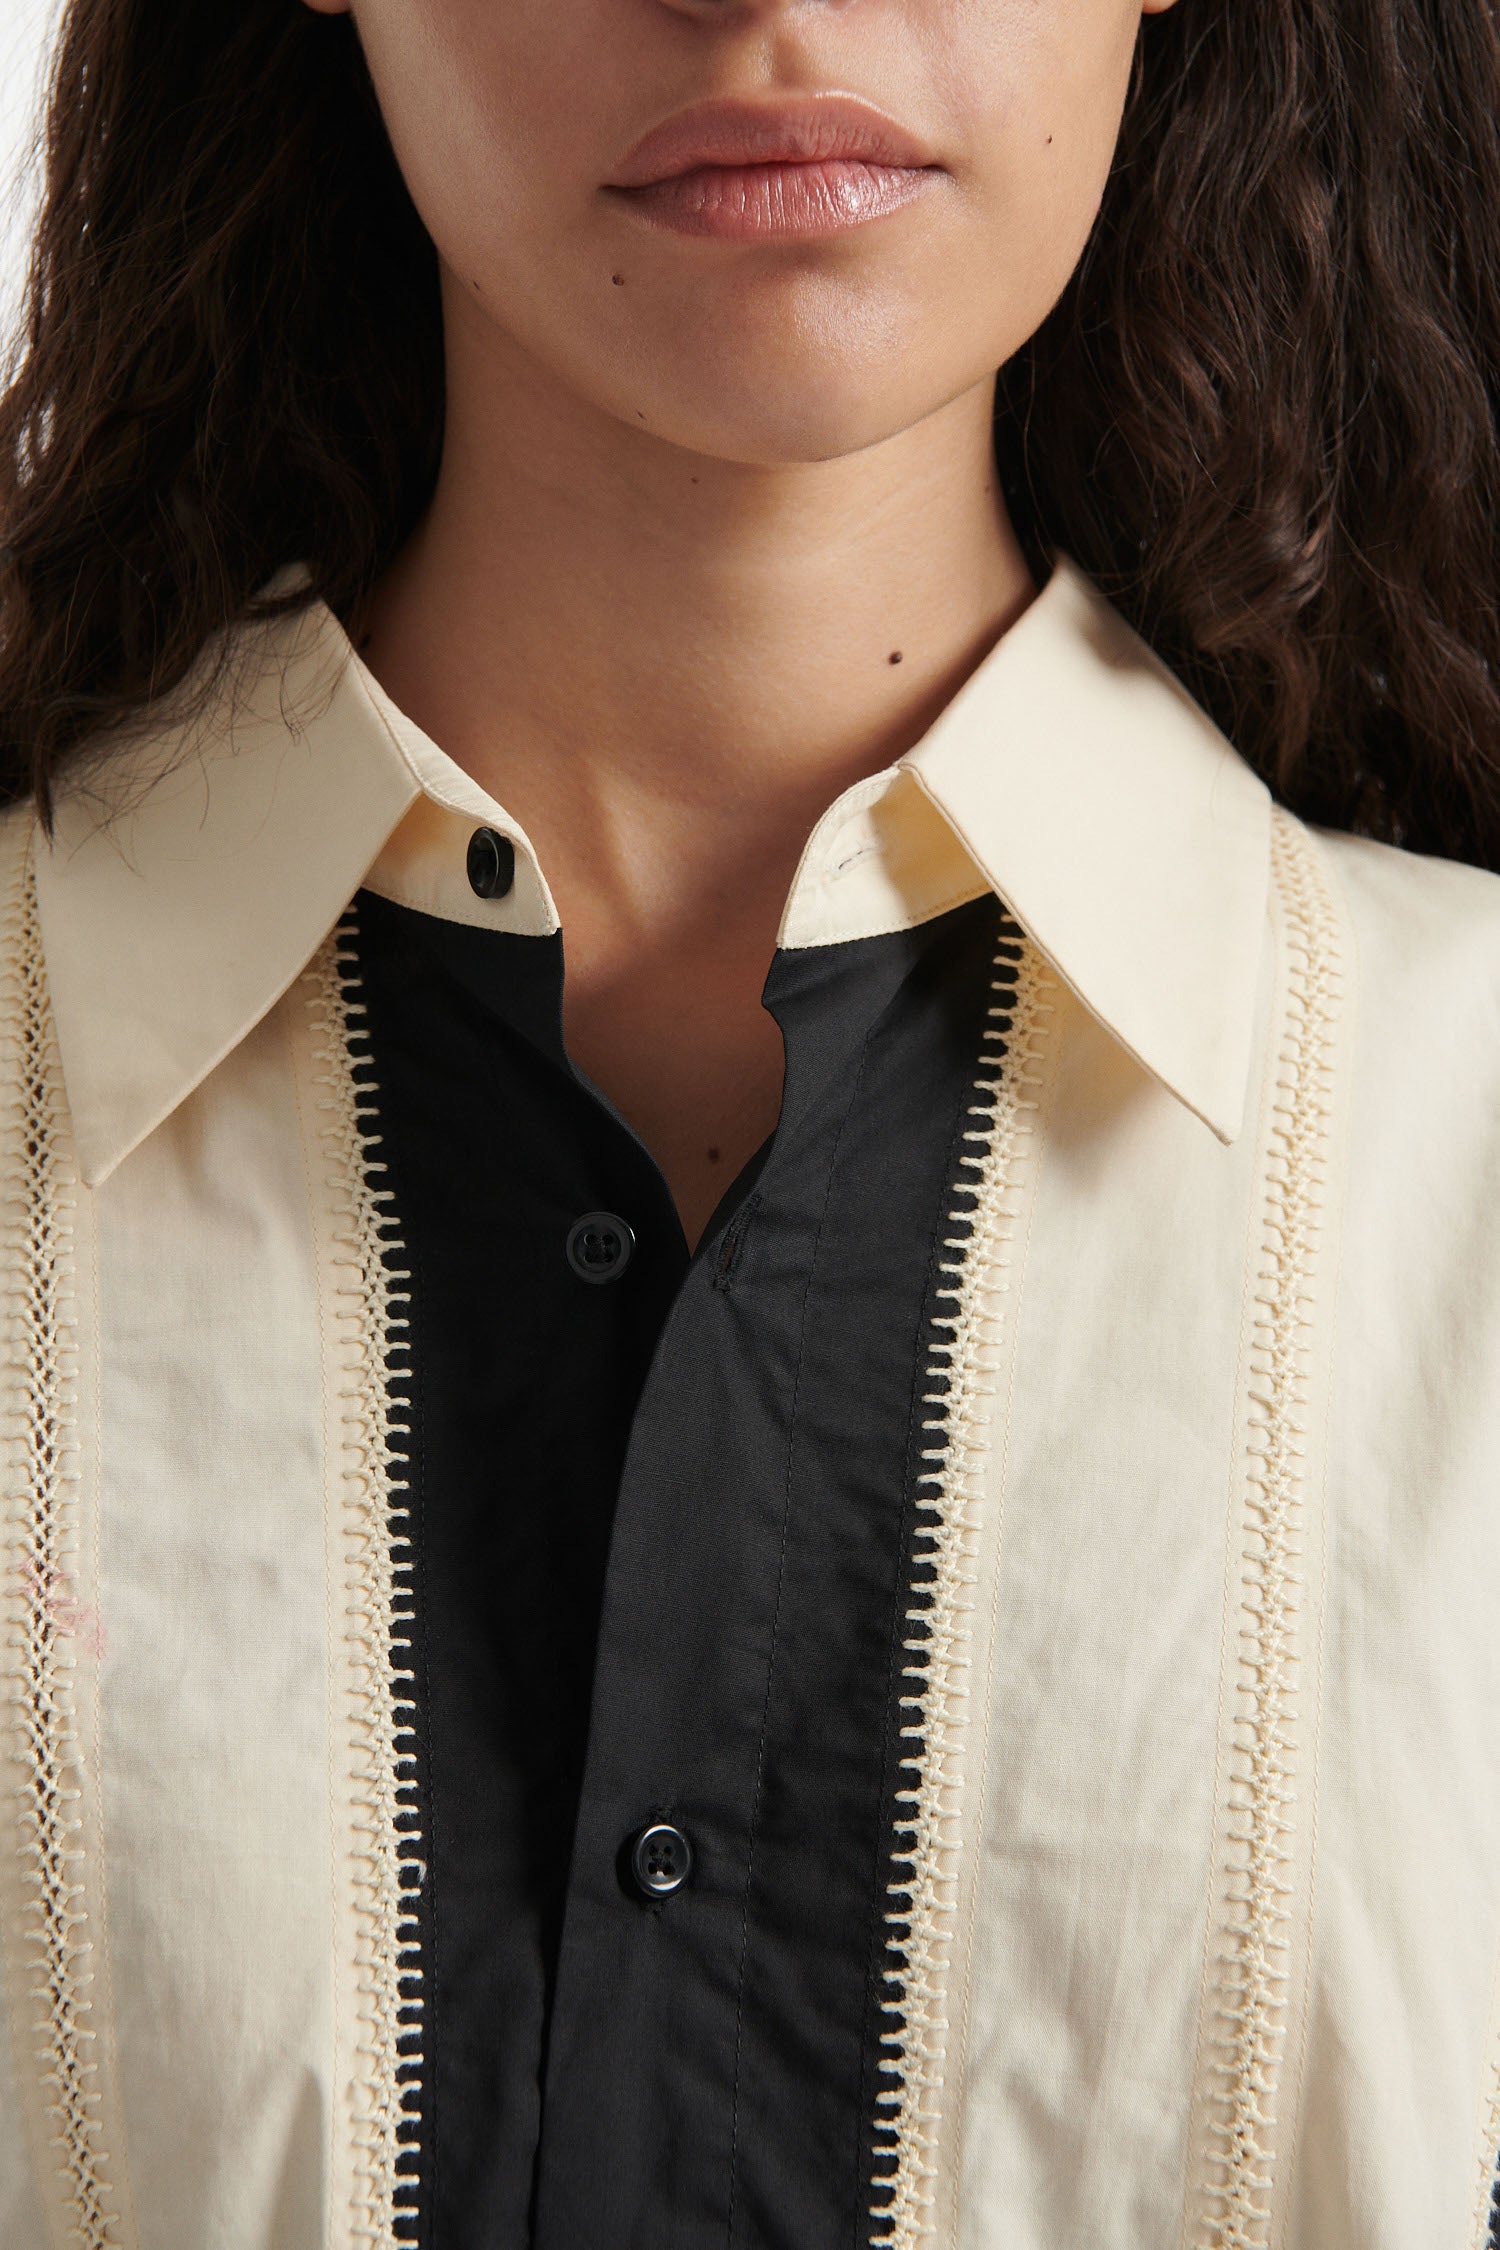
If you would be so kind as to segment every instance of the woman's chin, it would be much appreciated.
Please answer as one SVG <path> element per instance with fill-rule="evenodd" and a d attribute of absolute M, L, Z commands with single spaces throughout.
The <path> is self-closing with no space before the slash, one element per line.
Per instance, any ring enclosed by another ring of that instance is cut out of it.
<path fill-rule="evenodd" d="M 719 354 L 712 370 L 686 369 L 676 362 L 654 382 L 632 384 L 628 395 L 609 402 L 620 420 L 685 449 L 717 459 L 765 467 L 825 461 L 854 455 L 908 428 L 945 403 L 962 382 L 918 384 L 895 362 L 886 381 L 871 383 L 868 368 L 842 367 L 828 356 L 782 356 L 771 367 L 744 357 L 735 365 Z"/>

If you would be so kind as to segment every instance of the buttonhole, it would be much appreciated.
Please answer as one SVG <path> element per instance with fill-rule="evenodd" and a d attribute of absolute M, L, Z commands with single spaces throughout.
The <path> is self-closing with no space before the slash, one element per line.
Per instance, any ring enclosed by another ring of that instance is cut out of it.
<path fill-rule="evenodd" d="M 759 1191 L 751 1191 L 727 1226 L 719 1251 L 713 1276 L 713 1287 L 725 1293 L 729 1292 L 736 1263 L 752 1217 L 760 1202 Z"/>

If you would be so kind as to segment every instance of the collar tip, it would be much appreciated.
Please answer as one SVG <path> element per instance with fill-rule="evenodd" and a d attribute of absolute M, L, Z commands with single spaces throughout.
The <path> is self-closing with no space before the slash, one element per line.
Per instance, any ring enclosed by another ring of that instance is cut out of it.
<path fill-rule="evenodd" d="M 1243 1087 L 1238 1096 L 1227 1097 L 1220 1095 L 1200 1100 L 1185 1091 L 1179 1095 L 1188 1108 L 1203 1122 L 1224 1147 L 1233 1146 L 1244 1128 L 1245 1093 Z"/>
<path fill-rule="evenodd" d="M 124 1152 L 112 1147 L 94 1147 L 78 1146 L 75 1150 L 78 1175 L 81 1185 L 90 1192 L 102 1186 L 118 1166 Z"/>
<path fill-rule="evenodd" d="M 82 1187 L 91 1191 L 104 1185 L 151 1128 L 111 1112 L 94 1118 L 74 1116 L 72 1122 L 72 1154 L 77 1177 Z"/>

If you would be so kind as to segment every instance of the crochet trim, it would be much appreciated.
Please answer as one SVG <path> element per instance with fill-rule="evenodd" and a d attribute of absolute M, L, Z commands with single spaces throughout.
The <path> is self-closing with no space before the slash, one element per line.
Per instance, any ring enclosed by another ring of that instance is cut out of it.
<path fill-rule="evenodd" d="M 896 2025 L 882 2034 L 882 2074 L 894 2082 L 877 2096 L 875 2159 L 891 2167 L 874 2185 L 872 2250 L 912 2250 L 934 2239 L 937 2159 L 959 1871 L 958 1821 L 962 1803 L 979 1512 L 982 1507 L 1021 1182 L 1034 1140 L 1041 1050 L 1052 1009 L 1043 959 L 1009 915 L 1003 915 L 981 1053 L 961 1165 L 975 1174 L 954 1188 L 972 1207 L 950 1211 L 941 1272 L 955 1278 L 934 1293 L 954 1309 L 932 1322 L 947 1338 L 934 1342 L 922 1404 L 937 1411 L 921 1425 L 934 1442 L 923 1448 L 913 1560 L 916 1578 L 907 1617 L 903 1739 L 914 1746 L 900 1761 L 910 1785 L 898 1789 L 893 1864 L 904 1871 L 888 1884 L 886 1998 L 881 2005 Z"/>
<path fill-rule="evenodd" d="M 53 2185 L 67 2239 L 85 2250 L 106 2250 L 121 2238 L 99 2113 L 102 2095 L 90 1996 L 91 1954 L 81 1861 L 82 1759 L 73 1681 L 77 1645 L 90 1621 L 72 1592 L 78 1535 L 78 1360 L 74 1218 L 78 1193 L 37 920 L 33 855 L 29 844 L 17 857 L 0 928 L 0 1206 L 3 1210 L 7 1291 L 16 1310 L 10 1332 L 8 1461 L 12 1464 L 4 1492 L 4 1582 L 8 1611 L 3 1653 L 13 1715 L 7 1781 L 21 1872 L 21 1908 L 12 1983 L 30 2010 L 19 2036 L 29 2041 L 55 2166 Z"/>
<path fill-rule="evenodd" d="M 367 1123 L 374 1116 L 351 911 L 305 973 L 314 1044 L 316 1103 L 333 1224 L 343 1499 L 343 1600 L 348 1770 L 355 1842 L 352 1864 L 357 2008 L 350 2120 L 354 2190 L 349 2239 L 384 2250 L 410 2236 L 417 2196 L 414 2153 L 420 2120 L 422 2009 L 417 1906 L 424 1870 L 418 1851 L 411 1619 L 411 1544 L 394 1439 L 406 1434 L 392 1388 L 407 1372 L 405 1273 L 390 1262 L 402 1249 L 387 1211 L 392 1191 L 374 1183 L 387 1167 L 374 1154 L 380 1139 Z"/>
<path fill-rule="evenodd" d="M 1470 2240 L 1473 2250 L 1495 2250 L 1500 2243 L 1500 2062 L 1492 2062 L 1488 2069 L 1477 2164 L 1477 2184 Z"/>
<path fill-rule="evenodd" d="M 1330 1140 L 1334 1040 L 1341 999 L 1339 923 L 1314 845 L 1301 826 L 1278 805 L 1272 814 L 1271 871 L 1283 907 L 1288 986 L 1263 1183 L 1263 1219 L 1250 1359 L 1239 1696 L 1233 1769 L 1226 1926 L 1218 1967 L 1218 2015 L 1208 2063 L 1215 2085 L 1208 2127 L 1209 2180 L 1199 2250 L 1265 2250 L 1278 2149 L 1278 2102 L 1286 2039 L 1297 1781 L 1298 1623 L 1306 1594 L 1302 1560 L 1305 1415 L 1311 1304 L 1315 1297 Z"/>

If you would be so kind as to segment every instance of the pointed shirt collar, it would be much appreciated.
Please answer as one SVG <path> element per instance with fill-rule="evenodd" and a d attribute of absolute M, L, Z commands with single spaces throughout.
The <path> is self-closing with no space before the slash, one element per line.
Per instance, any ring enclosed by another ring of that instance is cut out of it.
<path fill-rule="evenodd" d="M 447 918 L 540 935 L 559 926 L 544 874 L 520 825 L 393 705 L 320 603 L 292 621 L 243 631 L 205 716 L 115 752 L 61 797 L 52 845 L 37 835 L 37 903 L 82 1179 L 95 1186 L 215 1068 L 293 983 L 361 885 Z M 803 947 L 905 926 L 993 889 L 1061 978 L 1135 1060 L 1227 1143 L 1239 1132 L 1245 1105 L 1269 874 L 1269 796 L 1265 786 L 1081 571 L 1064 556 L 1042 590 L 905 757 L 845 791 L 812 829 L 786 903 L 779 943 Z M 479 900 L 465 880 L 466 842 L 478 824 L 514 839 L 516 882 L 504 900 Z"/>

